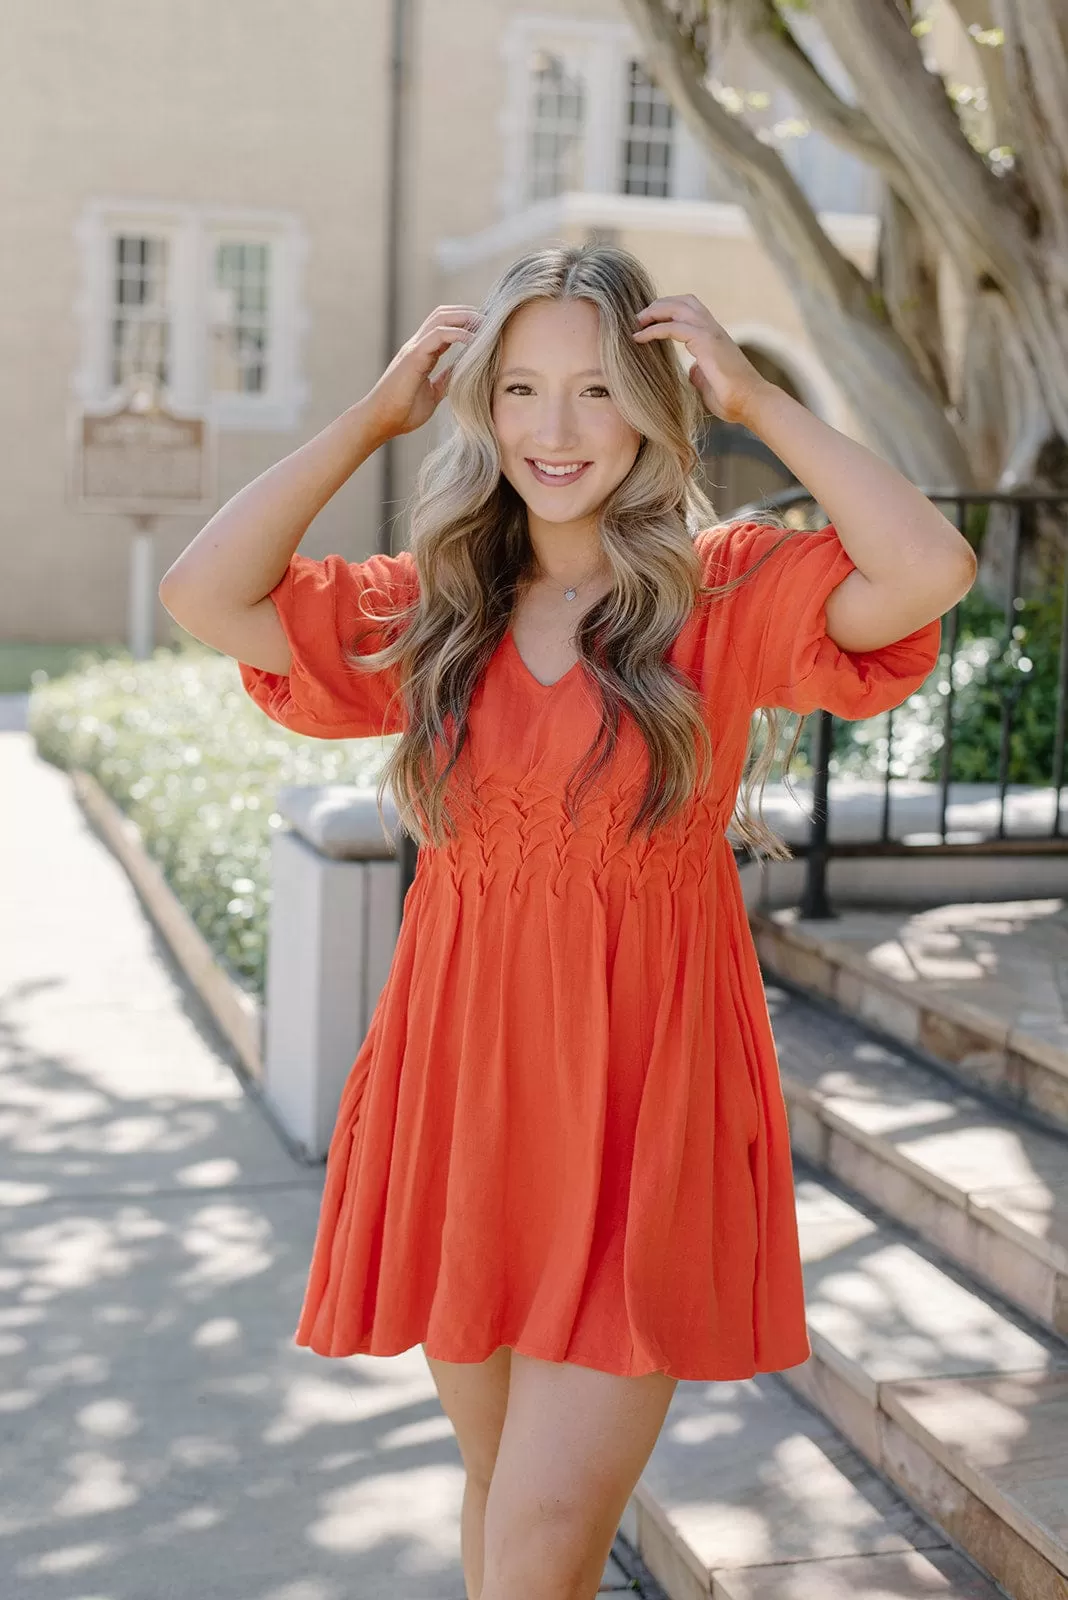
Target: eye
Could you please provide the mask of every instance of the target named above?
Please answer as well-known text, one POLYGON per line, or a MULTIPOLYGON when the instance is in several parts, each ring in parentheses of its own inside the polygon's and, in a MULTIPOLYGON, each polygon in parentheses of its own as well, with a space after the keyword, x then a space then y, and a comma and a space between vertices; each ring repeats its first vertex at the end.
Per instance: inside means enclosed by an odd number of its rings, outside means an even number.
MULTIPOLYGON (((510 394, 522 390, 530 390, 530 385, 525 383, 518 382, 510 384, 506 387, 505 392, 510 394)), ((609 397, 609 392, 605 386, 601 385, 591 385, 590 389, 598 391, 596 397, 609 397)))

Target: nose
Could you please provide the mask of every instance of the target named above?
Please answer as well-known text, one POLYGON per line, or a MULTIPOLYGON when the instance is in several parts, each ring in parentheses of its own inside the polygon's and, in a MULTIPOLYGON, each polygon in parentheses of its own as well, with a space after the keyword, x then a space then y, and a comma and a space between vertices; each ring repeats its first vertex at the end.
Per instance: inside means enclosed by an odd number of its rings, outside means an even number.
POLYGON ((546 453, 560 454, 574 445, 578 437, 573 406, 567 395, 556 398, 547 397, 541 404, 534 436, 537 447, 546 453))

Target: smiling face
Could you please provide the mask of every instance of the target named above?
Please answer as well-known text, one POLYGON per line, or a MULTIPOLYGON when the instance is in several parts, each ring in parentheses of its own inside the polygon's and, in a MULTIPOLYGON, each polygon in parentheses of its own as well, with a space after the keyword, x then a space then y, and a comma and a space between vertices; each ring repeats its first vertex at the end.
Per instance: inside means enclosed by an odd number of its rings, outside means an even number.
POLYGON ((586 299, 536 300, 523 305, 510 319, 502 335, 499 373, 494 390, 492 414, 504 475, 526 503, 531 519, 554 524, 587 522, 632 468, 643 437, 619 414, 601 372, 598 307, 586 299))

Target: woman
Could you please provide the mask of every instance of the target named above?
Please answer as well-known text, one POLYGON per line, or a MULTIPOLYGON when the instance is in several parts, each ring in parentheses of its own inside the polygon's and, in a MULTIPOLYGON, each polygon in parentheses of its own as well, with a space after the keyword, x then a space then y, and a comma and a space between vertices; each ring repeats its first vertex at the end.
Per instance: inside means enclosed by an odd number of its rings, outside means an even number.
POLYGON ((329 1154, 319 1229, 296 1341, 324 1355, 396 1354, 421 1342, 467 1469, 461 1543, 469 1595, 484 1600, 572 1600, 594 1594, 619 1521, 657 1437, 678 1379, 733 1379, 797 1364, 808 1356, 788 1135, 766 1002, 727 836, 759 709, 771 726, 735 823, 742 840, 788 854, 748 805, 774 754, 776 708, 862 718, 899 704, 936 665, 941 615, 970 589, 976 566, 967 542, 903 476, 760 377, 698 299, 660 297, 639 261, 618 248, 584 247, 535 251, 506 271, 481 307, 439 306, 360 403, 232 498, 192 542, 160 585, 164 604, 189 631, 238 659, 244 687, 277 722, 325 739, 400 732, 384 776, 421 851, 389 977, 346 1085, 329 1154), (424 425, 448 391, 457 427, 422 463, 411 513, 410 549, 357 562, 295 554, 310 520, 381 442, 424 425), (721 418, 745 423, 792 469, 833 520, 817 534, 715 520, 694 479, 702 404, 721 418), (455 345, 459 359, 435 378, 437 360, 455 345), (687 381, 676 344, 693 358, 687 381))

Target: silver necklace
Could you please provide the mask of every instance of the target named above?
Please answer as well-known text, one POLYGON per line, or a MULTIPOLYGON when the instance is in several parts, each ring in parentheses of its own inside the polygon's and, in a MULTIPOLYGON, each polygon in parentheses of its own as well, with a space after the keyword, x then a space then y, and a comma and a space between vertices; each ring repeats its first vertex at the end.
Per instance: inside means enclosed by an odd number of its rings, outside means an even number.
POLYGON ((577 596, 578 590, 589 582, 593 574, 591 573, 577 585, 573 585, 566 587, 563 591, 564 599, 570 602, 574 601, 577 596))

